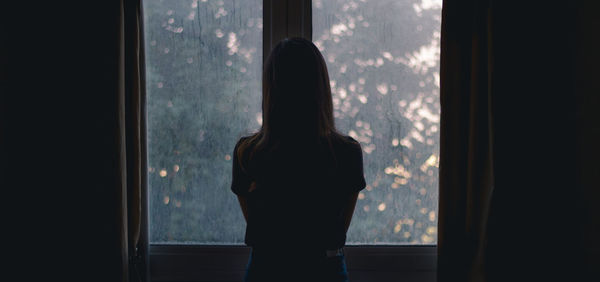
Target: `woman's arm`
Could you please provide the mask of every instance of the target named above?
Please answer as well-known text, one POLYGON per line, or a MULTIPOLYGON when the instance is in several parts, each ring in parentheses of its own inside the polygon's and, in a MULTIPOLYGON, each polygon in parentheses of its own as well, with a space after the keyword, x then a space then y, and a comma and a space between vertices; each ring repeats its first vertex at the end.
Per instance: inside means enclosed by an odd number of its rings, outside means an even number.
POLYGON ((357 200, 359 192, 358 192, 351 194, 348 198, 348 202, 346 203, 346 207, 344 211, 343 218, 344 216, 345 229, 346 233, 348 231, 353 214, 357 200))
POLYGON ((237 197, 242 211, 244 217, 247 223, 248 218, 247 205, 247 201, 245 197, 239 196, 237 197))
MULTIPOLYGON (((238 195, 238 200, 243 214, 246 221, 247 223, 248 217, 248 212, 247 203, 247 199, 244 197, 238 195)), ((248 192, 251 192, 255 190, 257 186, 256 182, 253 181, 251 184, 249 189, 248 192)))

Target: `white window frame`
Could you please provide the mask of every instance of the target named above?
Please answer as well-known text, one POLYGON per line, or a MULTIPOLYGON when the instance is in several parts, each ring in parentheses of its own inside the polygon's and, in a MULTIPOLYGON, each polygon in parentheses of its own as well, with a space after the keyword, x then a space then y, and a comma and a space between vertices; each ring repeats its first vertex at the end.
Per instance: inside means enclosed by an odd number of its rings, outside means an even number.
MULTIPOLYGON (((249 254, 251 248, 241 245, 172 244, 149 244, 149 281, 242 281, 249 254)), ((436 281, 437 257, 437 245, 349 245, 345 247, 346 260, 351 281, 357 282, 362 281, 418 281, 423 282, 436 281)), ((263 60, 266 59, 273 46, 283 38, 296 36, 312 39, 312 0, 263 0, 263 60)), ((282 257, 294 255, 295 248, 282 248, 282 257)), ((142 234, 143 238, 147 240, 149 234, 142 234)), ((146 217, 143 222, 147 227, 148 220, 146 217)))

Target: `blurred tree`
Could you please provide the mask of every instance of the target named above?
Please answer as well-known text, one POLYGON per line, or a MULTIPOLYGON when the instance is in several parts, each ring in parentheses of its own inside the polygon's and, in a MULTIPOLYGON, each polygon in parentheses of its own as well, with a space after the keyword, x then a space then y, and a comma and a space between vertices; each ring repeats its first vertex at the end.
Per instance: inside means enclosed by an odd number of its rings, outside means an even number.
MULTIPOLYGON (((260 125, 262 46, 262 1, 153 0, 144 2, 146 39, 150 210, 151 242, 242 243, 245 225, 236 200, 229 190, 232 149, 239 137, 257 129, 260 125)), ((382 0, 378 1, 348 0, 323 1, 313 0, 314 40, 325 56, 331 77, 337 125, 341 131, 357 139, 363 146, 364 164, 368 187, 361 195, 349 234, 349 241, 363 243, 435 243, 437 219, 437 164, 439 132, 439 38, 441 2, 409 0, 404 1, 382 0)))

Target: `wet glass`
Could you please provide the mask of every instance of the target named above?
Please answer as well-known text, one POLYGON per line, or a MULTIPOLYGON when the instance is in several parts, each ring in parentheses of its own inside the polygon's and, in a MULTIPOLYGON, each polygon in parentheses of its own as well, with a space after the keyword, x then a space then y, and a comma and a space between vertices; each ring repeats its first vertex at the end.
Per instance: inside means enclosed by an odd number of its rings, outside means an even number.
POLYGON ((348 233, 348 244, 437 244, 437 219, 440 109, 439 94, 439 60, 440 46, 441 0, 313 0, 313 40, 325 57, 328 67, 333 95, 336 124, 340 131, 353 137, 361 143, 363 150, 365 176, 368 186, 360 193, 353 220, 348 233))
POLYGON ((257 130, 261 124, 260 116, 262 52, 262 0, 235 1, 231 0, 174 0, 168 1, 144 0, 148 128, 148 151, 149 215, 150 241, 154 243, 185 243, 232 244, 244 242, 245 223, 236 198, 230 191, 232 151, 236 142, 241 136, 257 130))
MULTIPOLYGON (((236 198, 230 191, 232 150, 239 137, 255 132, 261 125, 262 0, 235 1, 231 0, 144 0, 148 127, 148 161, 150 242, 158 243, 242 244, 244 239, 245 223, 236 198)), ((365 175, 368 186, 360 194, 348 236, 348 244, 431 244, 437 242, 438 163, 439 149, 439 50, 441 1, 416 0, 313 0, 313 40, 323 53, 328 65, 334 98, 337 127, 360 142, 363 148, 365 175)))

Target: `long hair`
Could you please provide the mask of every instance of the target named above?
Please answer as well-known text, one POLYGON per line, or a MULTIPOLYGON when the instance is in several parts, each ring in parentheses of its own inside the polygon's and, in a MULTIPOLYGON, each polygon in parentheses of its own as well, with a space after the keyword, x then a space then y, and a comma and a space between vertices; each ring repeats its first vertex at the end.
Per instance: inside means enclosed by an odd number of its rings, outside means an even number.
POLYGON ((246 160, 251 159, 257 153, 267 151, 278 146, 283 143, 302 144, 308 143, 313 144, 325 142, 330 146, 333 140, 342 136, 335 129, 332 98, 329 77, 325 61, 319 50, 311 41, 301 38, 289 38, 281 41, 274 47, 265 63, 262 78, 262 124, 260 130, 241 142, 236 153, 239 161, 246 160))

